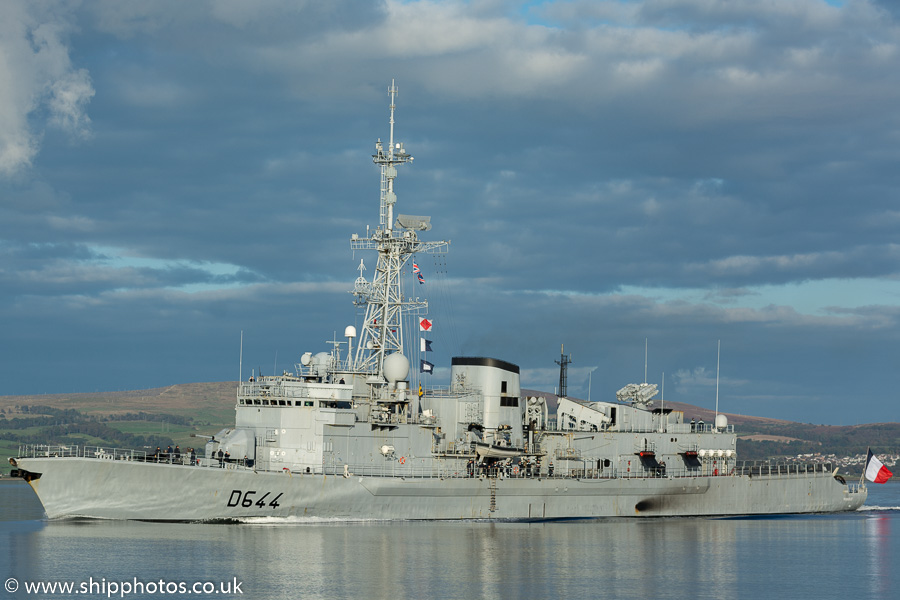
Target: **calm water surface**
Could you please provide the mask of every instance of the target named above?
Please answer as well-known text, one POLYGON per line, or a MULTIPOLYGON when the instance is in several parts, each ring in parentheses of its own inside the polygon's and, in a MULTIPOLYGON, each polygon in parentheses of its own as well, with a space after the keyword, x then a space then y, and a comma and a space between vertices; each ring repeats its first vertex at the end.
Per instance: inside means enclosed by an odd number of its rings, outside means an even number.
POLYGON ((536 524, 362 522, 358 523, 267 522, 235 525, 153 523, 75 520, 48 521, 27 484, 0 482, 0 581, 15 580, 18 590, 0 592, 2 598, 290 598, 491 599, 514 598, 719 598, 726 599, 811 598, 894 599, 900 589, 900 484, 869 485, 869 502, 861 511, 847 514, 741 519, 628 519, 536 524), (73 582, 73 593, 27 593, 25 586, 34 582, 73 582), (120 582, 136 583, 184 587, 185 592, 161 593, 151 586, 124 595, 120 582), (193 588, 200 592, 216 585, 216 594, 186 593, 193 588))

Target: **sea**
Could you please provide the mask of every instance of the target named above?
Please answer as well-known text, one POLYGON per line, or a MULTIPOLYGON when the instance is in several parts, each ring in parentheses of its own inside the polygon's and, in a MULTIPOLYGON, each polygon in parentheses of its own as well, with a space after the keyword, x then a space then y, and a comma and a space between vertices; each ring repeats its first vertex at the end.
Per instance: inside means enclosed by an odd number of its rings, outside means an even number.
POLYGON ((867 505, 852 513, 750 518, 627 518, 535 523, 362 521, 342 522, 270 520, 233 524, 124 522, 96 520, 48 520, 32 490, 23 481, 0 481, 0 576, 5 586, 0 598, 125 598, 394 599, 578 599, 582 598, 639 599, 892 599, 900 597, 900 483, 870 484, 867 505))

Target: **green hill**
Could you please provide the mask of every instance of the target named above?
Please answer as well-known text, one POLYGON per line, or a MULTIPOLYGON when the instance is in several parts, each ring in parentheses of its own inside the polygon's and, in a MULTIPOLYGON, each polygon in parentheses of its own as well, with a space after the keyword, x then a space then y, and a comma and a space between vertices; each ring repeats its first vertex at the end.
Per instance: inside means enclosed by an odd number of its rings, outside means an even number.
POLYGON ((192 435, 211 435, 234 424, 235 383, 231 382, 176 384, 170 387, 135 391, 19 396, 0 396, 0 467, 5 472, 9 457, 15 456, 21 444, 72 444, 141 449, 179 445, 183 448, 202 446, 202 441, 192 435))

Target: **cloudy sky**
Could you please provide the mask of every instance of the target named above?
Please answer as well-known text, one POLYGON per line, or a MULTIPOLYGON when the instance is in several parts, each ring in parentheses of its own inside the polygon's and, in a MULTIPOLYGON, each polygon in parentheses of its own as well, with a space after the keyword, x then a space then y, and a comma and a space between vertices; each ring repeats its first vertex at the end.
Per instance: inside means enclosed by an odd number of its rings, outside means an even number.
POLYGON ((388 84, 398 84, 396 135, 416 159, 397 178, 398 212, 431 216, 435 228, 422 237, 451 240, 449 253, 418 260, 427 282, 408 291, 431 299, 438 384, 453 355, 493 356, 521 365, 523 387, 554 391, 561 343, 572 356, 568 394, 607 400, 623 385, 644 380, 646 341, 648 381, 665 385, 665 399, 711 407, 716 403, 716 343, 722 342, 719 408, 731 412, 839 425, 900 419, 900 11, 876 0, 648 0, 244 1, 70 2, 7 0, 0 4, 0 288, 2 395, 136 389, 188 382, 237 380, 243 330, 243 371, 289 370, 304 351, 323 351, 334 334, 361 320, 349 296, 362 257, 371 271, 376 259, 350 250, 348 237, 378 223, 379 171, 371 162, 375 139, 388 137, 388 84))

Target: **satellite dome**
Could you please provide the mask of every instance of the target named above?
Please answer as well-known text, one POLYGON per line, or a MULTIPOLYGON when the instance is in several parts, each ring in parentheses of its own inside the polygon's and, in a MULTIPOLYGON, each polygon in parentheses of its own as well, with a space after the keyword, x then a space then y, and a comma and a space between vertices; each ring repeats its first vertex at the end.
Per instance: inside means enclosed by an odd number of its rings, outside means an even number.
POLYGON ((393 383, 405 380, 409 373, 410 364, 408 359, 402 353, 395 353, 388 356, 384 359, 383 370, 384 375, 388 382, 393 383))

